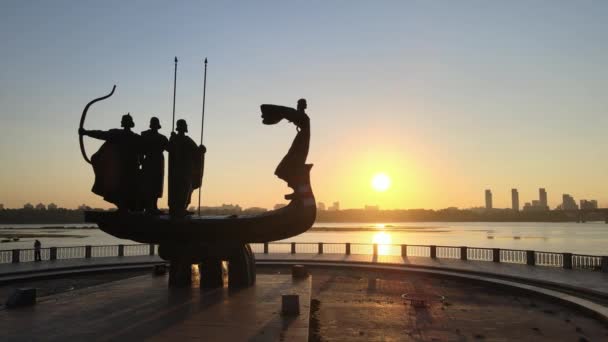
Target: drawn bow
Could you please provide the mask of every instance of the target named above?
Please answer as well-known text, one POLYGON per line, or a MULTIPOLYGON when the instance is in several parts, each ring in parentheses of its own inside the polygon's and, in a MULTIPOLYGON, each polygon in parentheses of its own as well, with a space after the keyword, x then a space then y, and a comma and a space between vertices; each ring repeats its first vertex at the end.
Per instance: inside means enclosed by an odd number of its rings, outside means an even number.
POLYGON ((81 130, 83 128, 86 115, 90 106, 95 103, 99 101, 104 100, 112 96, 116 88, 116 85, 114 85, 110 93, 102 97, 97 98, 89 102, 85 107, 82 113, 80 121, 79 130, 79 140, 81 152, 83 157, 87 163, 91 164, 91 162, 86 153, 83 140, 83 136, 80 132, 80 128, 81 130))

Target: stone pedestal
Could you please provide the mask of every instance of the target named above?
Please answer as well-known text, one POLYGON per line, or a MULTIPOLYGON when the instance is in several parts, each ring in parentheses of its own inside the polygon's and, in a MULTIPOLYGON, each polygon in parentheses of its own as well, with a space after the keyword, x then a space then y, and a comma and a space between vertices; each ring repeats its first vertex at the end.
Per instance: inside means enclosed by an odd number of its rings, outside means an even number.
POLYGON ((297 278, 304 278, 308 276, 309 275, 307 270, 305 266, 303 265, 293 265, 292 268, 292 277, 297 278))
POLYGON ((169 274, 169 287, 187 287, 191 285, 192 281, 192 273, 191 264, 186 261, 172 260, 170 265, 169 274))
POLYGON ((6 302, 6 308, 14 308, 33 305, 36 303, 36 288, 19 288, 13 290, 9 296, 6 302))
POLYGON ((300 310, 299 297, 297 294, 291 294, 287 295, 283 295, 282 298, 282 307, 281 311, 282 315, 289 316, 296 316, 300 314, 300 310))
POLYGON ((196 264, 200 265, 201 281, 201 287, 206 288, 223 287, 222 261, 227 261, 228 265, 228 285, 232 288, 240 288, 250 286, 254 284, 256 279, 255 262, 255 258, 253 252, 248 244, 218 244, 210 245, 193 243, 188 245, 166 244, 161 244, 159 248, 159 254, 162 258, 171 262, 169 282, 169 286, 174 287, 179 287, 190 286, 191 282, 191 265, 196 264))
POLYGON ((200 277, 200 287, 205 289, 214 288, 219 288, 224 286, 223 278, 222 265, 222 260, 218 259, 210 258, 203 261, 199 264, 200 277))

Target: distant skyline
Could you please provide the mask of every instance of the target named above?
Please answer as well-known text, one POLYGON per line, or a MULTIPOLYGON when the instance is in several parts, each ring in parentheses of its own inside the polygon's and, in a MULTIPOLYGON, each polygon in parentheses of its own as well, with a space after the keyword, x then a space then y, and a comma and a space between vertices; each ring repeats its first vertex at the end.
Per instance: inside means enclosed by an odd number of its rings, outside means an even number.
MULTIPOLYGON (((468 207, 459 207, 459 209, 476 209, 485 207, 487 209, 511 209, 517 211, 521 210, 519 201, 520 201, 518 189, 512 188, 510 194, 511 206, 503 207, 495 207, 493 204, 494 197, 491 189, 484 190, 485 200, 485 204, 468 207)), ((598 201, 592 198, 581 198, 577 199, 569 194, 565 193, 560 195, 561 201, 554 207, 547 205, 548 201, 547 192, 545 188, 539 188, 538 198, 533 198, 528 200, 524 199, 524 203, 528 205, 533 202, 538 202, 539 205, 547 207, 552 210, 557 209, 563 204, 565 196, 569 198, 574 202, 587 203, 593 202, 598 208, 598 201)), ((340 208, 340 201, 333 201, 331 206, 326 207, 326 201, 317 199, 317 204, 318 210, 335 210, 340 208)), ((55 202, 46 203, 29 201, 15 207, 8 207, 7 209, 23 208, 29 204, 33 208, 41 205, 58 207, 55 202)), ((342 208, 343 209, 385 209, 376 204, 366 203, 362 207, 342 208)), ((233 202, 211 205, 201 205, 201 207, 229 207, 236 206, 241 207, 239 203, 233 202)), ((273 205, 268 207, 258 206, 252 206, 249 208, 254 208, 259 207, 269 209, 277 209, 287 204, 287 202, 278 202, 273 205)), ((407 208, 397 207, 389 209, 443 209, 455 207, 456 206, 448 206, 444 208, 407 208)), ((85 206, 90 206, 86 203, 82 203, 73 208, 85 206)), ((7 207, 0 201, 0 209, 7 207)), ((196 203, 192 203, 191 206, 196 207, 196 203)), ((100 206, 104 208, 108 206, 100 206)), ((602 207, 600 202, 599 207, 602 207)))
MULTIPOLYGON (((577 199, 595 199, 608 204, 608 159, 604 157, 608 139, 608 68, 604 67, 608 56, 608 2, 537 1, 533 2, 441 1, 403 1, 215 2, 33 1, 0 1, 0 60, 0 202, 6 207, 20 207, 25 203, 50 203, 73 208, 85 202, 94 207, 112 207, 90 191, 94 172, 81 158, 76 133, 83 105, 117 85, 116 95, 90 109, 86 129, 107 129, 119 126, 121 114, 132 112, 136 133, 146 129, 150 116, 157 115, 167 136, 171 127, 173 58, 178 55, 177 118, 186 118, 194 141, 200 138, 203 59, 209 57, 205 135, 207 150, 202 205, 237 204, 272 208, 290 190, 272 174, 296 133, 294 127, 284 122, 274 128, 262 125, 258 105, 266 103, 294 106, 300 97, 307 98, 312 134, 309 162, 315 164, 311 174, 316 199, 329 203, 339 200, 342 208, 361 208, 368 204, 386 208, 469 208, 483 205, 483 189, 492 189, 493 207, 511 208, 511 188, 517 188, 522 202, 538 197, 538 184, 547 189, 549 207, 556 208, 565 193, 577 199), (373 175, 382 172, 391 178, 391 187, 381 193, 369 186, 373 175)), ((100 143, 86 139, 89 155, 97 149, 100 143)), ((166 208, 166 192, 159 205, 166 208)))

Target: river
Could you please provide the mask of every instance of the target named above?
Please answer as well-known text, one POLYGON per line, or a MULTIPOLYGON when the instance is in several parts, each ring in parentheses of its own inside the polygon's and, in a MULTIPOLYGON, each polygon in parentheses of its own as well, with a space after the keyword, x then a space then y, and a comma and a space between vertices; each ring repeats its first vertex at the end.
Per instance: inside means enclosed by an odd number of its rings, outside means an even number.
MULTIPOLYGON (((361 243, 462 246, 564 252, 594 255, 608 255, 608 225, 603 222, 590 222, 582 224, 572 223, 519 223, 503 222, 499 223, 477 222, 420 222, 378 223, 328 223, 318 222, 307 232, 295 237, 285 240, 290 242, 361 243)), ((1 242, 0 249, 32 248, 34 240, 38 238, 44 247, 67 246, 129 244, 134 242, 115 238, 97 229, 81 229, 86 224, 66 224, 28 225, 4 224, 0 227, 0 240, 5 240, 9 234, 27 234, 31 236, 22 236, 19 241, 1 242), (42 229, 40 227, 57 227, 42 229)))

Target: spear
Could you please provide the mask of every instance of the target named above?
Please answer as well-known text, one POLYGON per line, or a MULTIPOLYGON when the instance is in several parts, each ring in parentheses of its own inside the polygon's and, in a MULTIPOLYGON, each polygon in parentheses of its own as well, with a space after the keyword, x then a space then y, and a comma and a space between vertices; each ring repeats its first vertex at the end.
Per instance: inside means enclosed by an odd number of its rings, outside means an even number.
POLYGON ((178 61, 177 57, 175 57, 174 62, 174 87, 173 106, 172 126, 172 132, 174 131, 175 121, 175 113, 176 93, 176 83, 177 65, 178 61))
MULTIPOLYGON (((203 143, 204 123, 205 110, 206 88, 207 65, 207 58, 205 58, 204 63, 204 79, 203 94, 202 111, 201 128, 200 145, 204 144, 203 143)), ((200 216, 201 200, 202 179, 201 180, 201 186, 199 187, 198 200, 198 216, 200 216)), ((204 155, 202 156, 203 160, 202 164, 201 177, 202 178, 204 172, 204 155)))

